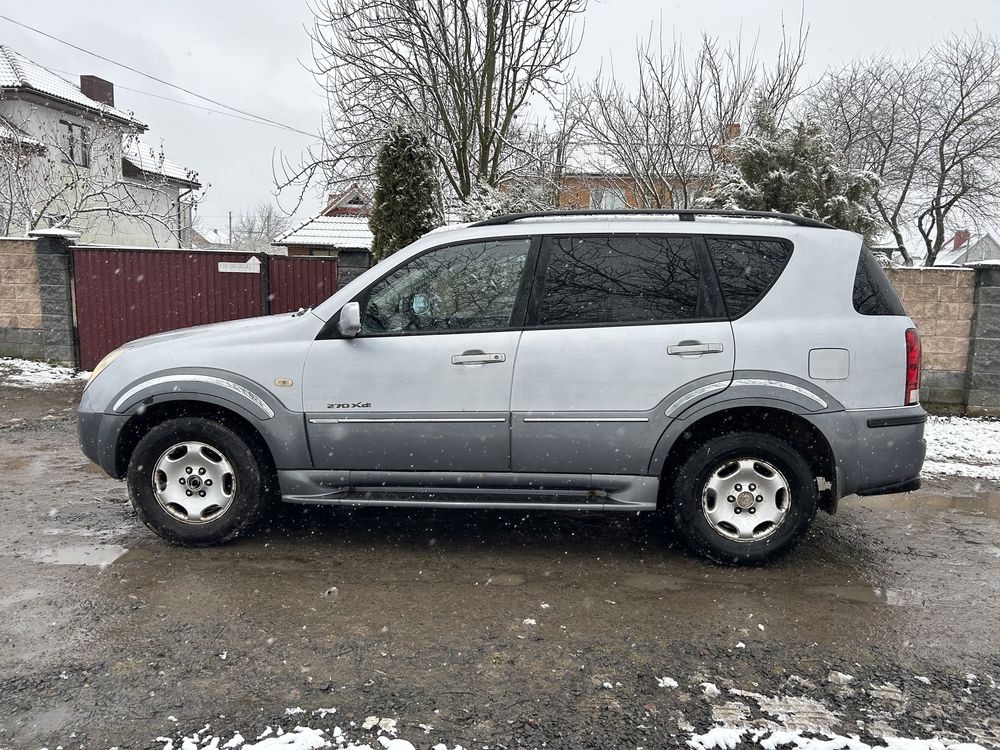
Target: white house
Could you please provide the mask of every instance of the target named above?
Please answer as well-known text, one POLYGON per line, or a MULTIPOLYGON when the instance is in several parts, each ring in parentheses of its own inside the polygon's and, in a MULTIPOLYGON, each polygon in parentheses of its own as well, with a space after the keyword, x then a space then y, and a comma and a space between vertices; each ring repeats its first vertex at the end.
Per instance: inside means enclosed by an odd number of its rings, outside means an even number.
POLYGON ((195 191, 200 187, 197 174, 165 158, 161 148, 139 140, 148 128, 132 114, 115 107, 113 84, 95 76, 82 75, 77 85, 5 46, 0 46, 0 235, 19 236, 32 229, 59 227, 80 231, 83 243, 163 247, 189 247, 195 191))
POLYGON ((1000 260, 1000 242, 990 233, 976 234, 968 230, 959 230, 955 234, 950 244, 945 247, 936 259, 936 265, 962 265, 985 261, 1000 260))

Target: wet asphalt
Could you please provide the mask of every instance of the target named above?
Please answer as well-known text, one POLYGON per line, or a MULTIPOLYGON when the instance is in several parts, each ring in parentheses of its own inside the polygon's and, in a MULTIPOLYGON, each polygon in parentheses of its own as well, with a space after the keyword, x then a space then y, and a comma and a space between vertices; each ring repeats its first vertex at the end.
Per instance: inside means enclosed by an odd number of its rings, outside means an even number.
MULTIPOLYGON (((192 550, 169 547, 141 525, 128 505, 124 486, 88 464, 76 445, 74 413, 79 387, 27 390, 0 387, 0 748, 146 748, 210 724, 221 735, 307 722, 285 709, 337 708, 336 716, 315 726, 349 725, 370 716, 397 718, 399 732, 419 748, 442 742, 472 748, 682 747, 691 734, 728 720, 855 734, 869 742, 886 736, 941 737, 1000 746, 1000 486, 965 479, 932 480, 912 495, 846 500, 835 518, 820 513, 810 536, 792 556, 763 569, 728 569, 705 564, 680 550, 658 516, 280 507, 269 527, 226 547, 192 550), (779 710, 763 696, 800 703, 779 710), (657 686, 662 676, 677 680, 677 689, 657 686), (834 670, 854 677, 849 683, 829 676, 834 670)), ((351 738, 375 743, 375 735, 357 726, 351 738)))

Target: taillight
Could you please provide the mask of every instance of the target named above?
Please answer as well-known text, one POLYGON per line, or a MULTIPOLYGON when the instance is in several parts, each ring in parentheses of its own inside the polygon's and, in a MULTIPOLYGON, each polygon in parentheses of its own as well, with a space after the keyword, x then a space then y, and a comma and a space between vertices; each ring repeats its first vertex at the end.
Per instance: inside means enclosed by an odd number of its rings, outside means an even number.
POLYGON ((911 405, 919 403, 920 396, 919 392, 921 372, 921 347, 920 340, 917 330, 913 328, 905 330, 906 350, 906 372, 904 405, 911 405))

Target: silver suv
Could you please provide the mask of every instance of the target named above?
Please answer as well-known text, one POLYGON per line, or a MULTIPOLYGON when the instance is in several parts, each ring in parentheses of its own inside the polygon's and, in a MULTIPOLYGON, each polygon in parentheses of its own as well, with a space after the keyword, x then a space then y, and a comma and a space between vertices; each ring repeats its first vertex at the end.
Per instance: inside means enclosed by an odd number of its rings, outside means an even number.
POLYGON ((674 210, 655 212, 569 212, 513 215, 433 232, 364 273, 314 309, 171 332, 135 341, 113 352, 96 368, 79 405, 79 436, 84 453, 113 477, 126 478, 133 503, 147 526, 174 543, 196 545, 224 542, 247 530, 278 498, 291 503, 424 507, 660 511, 697 553, 725 563, 758 563, 788 551, 804 534, 818 507, 833 513, 841 496, 899 492, 918 488, 926 414, 919 404, 920 346, 915 327, 860 236, 789 215, 674 210))

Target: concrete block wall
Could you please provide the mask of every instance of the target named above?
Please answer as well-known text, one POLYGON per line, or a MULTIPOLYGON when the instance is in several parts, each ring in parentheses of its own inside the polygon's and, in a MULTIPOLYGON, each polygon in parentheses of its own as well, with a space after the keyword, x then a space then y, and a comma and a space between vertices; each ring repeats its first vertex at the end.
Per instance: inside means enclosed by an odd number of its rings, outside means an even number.
POLYGON ((12 356, 51 361, 72 365, 76 362, 74 329, 68 248, 64 241, 53 238, 0 238, 0 356, 12 356))
POLYGON ((338 254, 338 288, 342 287, 365 272, 371 266, 371 256, 368 251, 360 250, 341 250, 338 254))
POLYGON ((969 387, 967 399, 967 414, 975 416, 1000 416, 1000 265, 982 265, 976 267, 975 304, 975 314, 973 319, 969 361, 969 387))
POLYGON ((969 363, 973 319, 975 307, 976 273, 973 269, 899 268, 887 272, 908 314, 915 321, 921 340, 923 356, 922 401, 927 404, 961 409, 965 407, 970 384, 969 363))

